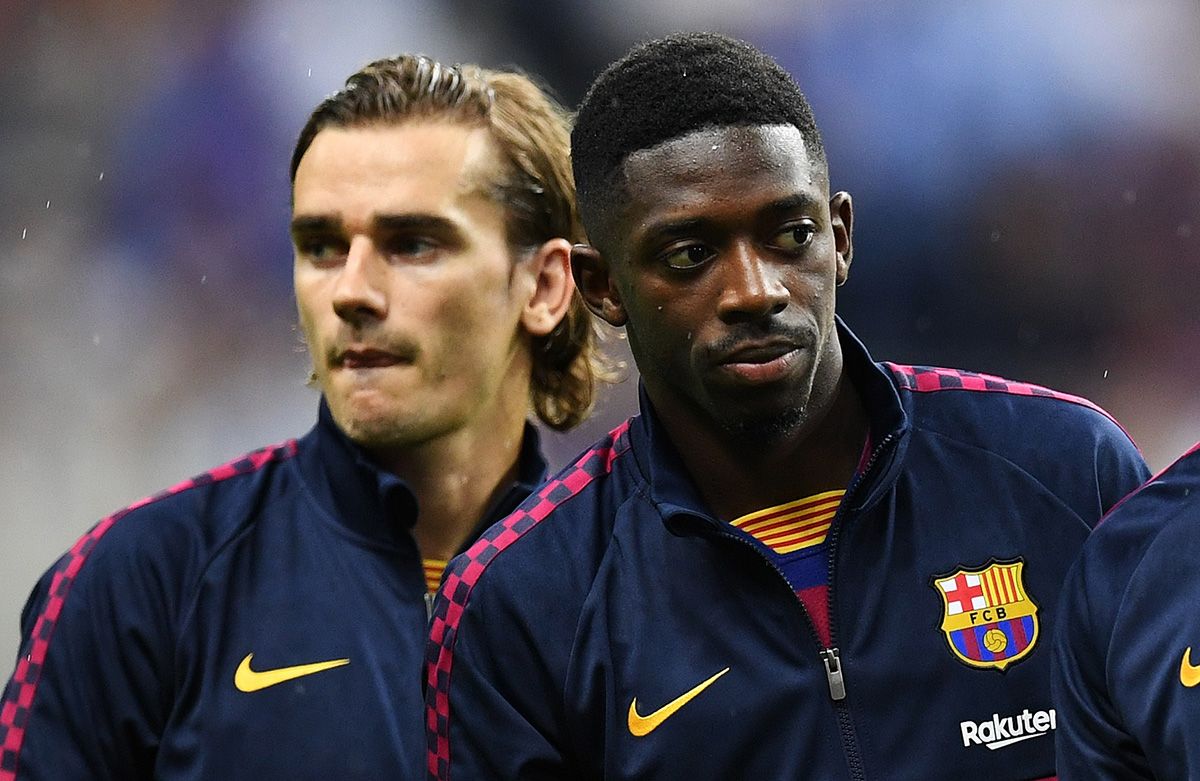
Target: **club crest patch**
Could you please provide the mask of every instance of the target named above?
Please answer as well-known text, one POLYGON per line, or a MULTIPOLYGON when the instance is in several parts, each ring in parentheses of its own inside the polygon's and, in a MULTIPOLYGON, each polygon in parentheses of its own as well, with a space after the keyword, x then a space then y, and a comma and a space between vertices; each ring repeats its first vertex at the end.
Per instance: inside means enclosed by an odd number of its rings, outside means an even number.
POLYGON ((944 609, 941 626, 951 653, 963 663, 976 668, 994 668, 1002 671, 1028 655, 1037 643, 1039 632, 1038 609, 1026 590, 1023 580, 1024 560, 1018 559, 1005 561, 992 560, 979 569, 960 568, 948 574, 933 576, 931 584, 942 598, 944 609))

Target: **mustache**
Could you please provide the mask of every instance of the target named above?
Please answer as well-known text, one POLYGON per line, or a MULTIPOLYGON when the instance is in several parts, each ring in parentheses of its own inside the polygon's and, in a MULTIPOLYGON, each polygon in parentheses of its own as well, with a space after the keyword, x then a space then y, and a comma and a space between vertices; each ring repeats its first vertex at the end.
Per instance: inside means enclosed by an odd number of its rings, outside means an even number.
POLYGON ((393 334, 385 336, 381 335, 374 337, 347 335, 338 338, 326 348, 324 357, 328 365, 340 363, 348 352, 371 352, 384 353, 404 361, 412 361, 419 352, 419 346, 416 341, 404 335, 393 334))
POLYGON ((734 324, 716 340, 707 346, 706 352, 713 355, 729 355, 748 343, 769 341, 779 343, 785 343, 797 348, 809 347, 816 343, 816 334, 812 327, 775 321, 757 321, 734 324))

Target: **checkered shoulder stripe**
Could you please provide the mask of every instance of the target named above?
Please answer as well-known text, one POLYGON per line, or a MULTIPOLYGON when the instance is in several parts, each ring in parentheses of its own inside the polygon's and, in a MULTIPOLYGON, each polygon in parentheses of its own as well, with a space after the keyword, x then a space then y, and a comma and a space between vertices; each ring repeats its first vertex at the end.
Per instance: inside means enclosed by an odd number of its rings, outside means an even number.
POLYGON ((0 781, 15 781, 19 757, 27 721, 51 639, 72 583, 100 538, 117 522, 134 510, 195 487, 206 485, 258 470, 269 462, 283 460, 296 454, 296 441, 290 441, 258 450, 203 474, 181 482, 152 496, 141 499, 103 519, 79 539, 57 565, 53 574, 47 601, 21 651, 18 663, 0 705, 0 781))
POLYGON ((1154 474, 1140 486, 1116 502, 1097 522, 1097 527, 1104 522, 1121 507, 1136 496, 1140 494, 1149 486, 1159 480, 1167 473, 1174 469, 1176 465, 1200 451, 1200 442, 1198 442, 1171 463, 1154 474))
POLYGON ((449 689, 454 658, 453 651, 458 626, 473 588, 488 565, 500 553, 550 514, 554 509, 581 491, 596 478, 609 473, 616 458, 629 449, 628 426, 627 420, 560 474, 544 485, 502 522, 492 527, 461 556, 455 560, 446 574, 433 611, 426 657, 427 770, 429 779, 449 779, 450 773, 449 727, 450 719, 449 689))
POLYGON ((960 370, 934 367, 900 365, 888 362, 884 364, 893 374, 901 387, 914 392, 933 392, 947 390, 961 390, 979 392, 995 392, 1013 395, 1051 398, 1089 408, 1103 415, 1120 427, 1119 423, 1106 411, 1086 398, 1063 393, 1037 385, 1009 380, 991 375, 960 370))

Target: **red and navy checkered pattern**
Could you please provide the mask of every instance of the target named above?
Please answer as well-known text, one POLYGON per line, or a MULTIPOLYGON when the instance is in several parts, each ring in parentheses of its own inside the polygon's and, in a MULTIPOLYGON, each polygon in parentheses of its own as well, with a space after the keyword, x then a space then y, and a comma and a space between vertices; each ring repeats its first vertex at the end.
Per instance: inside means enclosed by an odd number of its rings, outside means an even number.
POLYGON ((1028 383, 1013 381, 991 375, 961 370, 922 366, 908 366, 885 362, 885 366, 892 372, 901 387, 914 392, 930 392, 950 390, 961 390, 979 392, 996 392, 1014 395, 1050 398, 1083 406, 1098 412, 1120 426, 1118 422, 1102 408, 1087 399, 1028 383))
POLYGON ((258 470, 268 463, 292 457, 296 452, 296 441, 289 441, 259 450, 193 478, 181 482, 150 497, 144 498, 102 520, 84 535, 56 565, 46 603, 36 620, 33 632, 21 650, 19 661, 0 706, 0 781, 15 781, 19 757, 29 713, 52 636, 72 584, 97 542, 114 524, 131 512, 154 502, 198 486, 206 485, 258 470))
POLYGON ((449 691, 453 662, 453 648, 458 626, 472 590, 486 568, 496 556, 545 518, 558 506, 581 491, 596 478, 611 472, 613 461, 629 449, 627 420, 564 471, 540 488, 502 522, 492 527, 461 556, 455 559, 445 577, 434 608, 430 630, 430 641, 426 657, 427 681, 426 715, 428 732, 428 774, 432 779, 448 779, 450 775, 449 729, 450 717, 449 691))
POLYGON ((1111 507, 1101 518, 1097 523, 1097 526, 1104 523, 1115 512, 1127 502, 1144 491, 1148 487, 1173 470, 1179 462, 1184 460, 1200 450, 1200 442, 1197 442, 1174 461, 1154 474, 1140 486, 1126 495, 1111 507))

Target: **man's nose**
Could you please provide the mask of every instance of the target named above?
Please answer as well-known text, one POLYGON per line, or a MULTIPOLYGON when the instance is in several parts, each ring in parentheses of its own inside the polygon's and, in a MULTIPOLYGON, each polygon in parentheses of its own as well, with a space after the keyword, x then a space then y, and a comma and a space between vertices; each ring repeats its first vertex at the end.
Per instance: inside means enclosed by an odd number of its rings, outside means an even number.
POLYGON ((352 239, 345 262, 339 272, 333 295, 333 306, 338 316, 354 325, 360 325, 368 319, 386 319, 388 302, 382 277, 386 272, 386 260, 380 256, 373 243, 368 237, 360 236, 352 239))
POLYGON ((789 300, 789 291, 782 281, 778 265, 764 258, 761 252, 750 242, 736 242, 719 262, 723 265, 723 288, 718 303, 718 316, 726 322, 754 320, 780 313, 786 308, 789 300))

